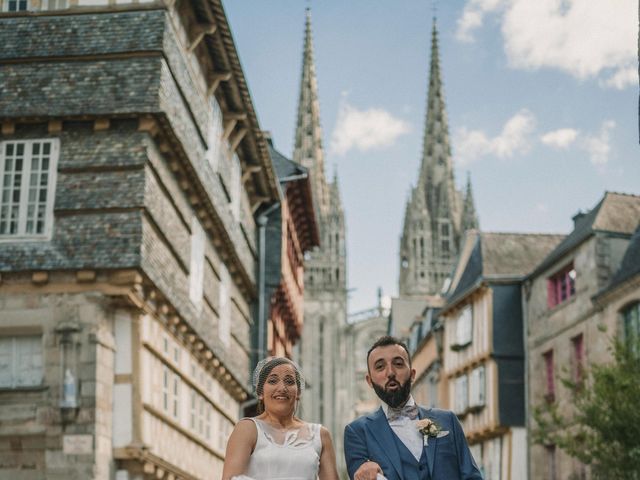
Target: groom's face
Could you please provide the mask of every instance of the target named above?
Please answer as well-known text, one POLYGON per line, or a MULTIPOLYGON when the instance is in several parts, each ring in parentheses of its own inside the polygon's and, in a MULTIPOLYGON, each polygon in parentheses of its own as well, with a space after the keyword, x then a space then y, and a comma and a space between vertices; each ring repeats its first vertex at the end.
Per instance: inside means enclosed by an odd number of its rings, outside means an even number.
POLYGON ((415 372, 410 365, 408 355, 402 346, 398 345, 388 345, 386 346, 378 347, 371 351, 368 361, 368 374, 366 377, 368 384, 375 390, 378 397, 390 406, 395 408, 404 404, 407 400, 409 396, 412 382, 415 377, 415 372))

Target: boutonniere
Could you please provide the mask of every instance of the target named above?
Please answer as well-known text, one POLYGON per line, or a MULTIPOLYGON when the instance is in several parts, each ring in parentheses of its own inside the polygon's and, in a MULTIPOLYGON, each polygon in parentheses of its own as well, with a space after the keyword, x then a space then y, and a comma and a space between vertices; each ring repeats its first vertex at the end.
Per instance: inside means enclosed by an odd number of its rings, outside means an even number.
POLYGON ((428 418, 424 418, 417 421, 416 425, 419 431, 423 436, 424 442, 424 446, 428 445, 428 437, 437 438, 445 436, 450 432, 446 431, 443 431, 439 425, 438 425, 432 420, 428 418))

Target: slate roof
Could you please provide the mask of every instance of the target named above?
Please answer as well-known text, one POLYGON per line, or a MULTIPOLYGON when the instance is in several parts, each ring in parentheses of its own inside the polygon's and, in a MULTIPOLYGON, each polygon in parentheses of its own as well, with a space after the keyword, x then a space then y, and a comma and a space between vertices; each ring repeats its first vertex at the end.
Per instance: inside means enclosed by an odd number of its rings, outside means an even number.
POLYGON ((630 241, 619 268, 614 274, 609 284, 603 292, 611 290, 621 284, 635 276, 640 274, 640 222, 630 241))
POLYGON ((307 174, 309 169, 287 158, 275 149, 269 140, 269 150, 278 179, 280 179, 296 175, 307 174))
POLYGON ((494 281, 517 281, 526 277, 565 237, 564 235, 550 234, 536 234, 485 232, 478 232, 474 235, 468 237, 468 241, 475 242, 472 252, 465 263, 456 267, 464 269, 454 290, 447 298, 447 304, 454 303, 477 285, 481 280, 494 281))
POLYGON ((640 196, 611 192, 605 192, 603 199, 591 210, 585 213, 575 221, 574 230, 540 264, 530 276, 534 276, 545 270, 596 232, 604 232, 616 235, 630 235, 636 228, 640 220, 640 196))

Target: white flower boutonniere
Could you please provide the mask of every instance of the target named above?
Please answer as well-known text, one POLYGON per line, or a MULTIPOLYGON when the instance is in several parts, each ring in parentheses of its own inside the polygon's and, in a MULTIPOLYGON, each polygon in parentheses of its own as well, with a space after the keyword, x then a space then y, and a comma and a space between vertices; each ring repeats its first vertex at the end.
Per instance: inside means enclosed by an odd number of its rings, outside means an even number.
POLYGON ((432 420, 428 418, 424 418, 417 421, 416 425, 419 432, 423 435, 424 441, 424 446, 428 445, 428 437, 436 438, 441 436, 441 427, 432 420))

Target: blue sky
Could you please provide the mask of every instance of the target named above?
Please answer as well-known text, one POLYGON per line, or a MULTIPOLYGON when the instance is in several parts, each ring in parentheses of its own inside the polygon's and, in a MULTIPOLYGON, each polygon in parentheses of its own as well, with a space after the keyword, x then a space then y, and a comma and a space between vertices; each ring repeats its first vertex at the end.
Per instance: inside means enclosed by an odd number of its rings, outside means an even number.
MULTIPOLYGON (((461 188, 470 173, 481 229, 488 231, 569 233, 574 213, 594 207, 606 190, 640 195, 640 150, 638 142, 638 2, 634 0, 471 0, 436 2, 440 57, 457 185, 461 188)), ((416 181, 422 149, 433 2, 428 0, 225 0, 225 7, 262 129, 271 131, 276 148, 291 157, 302 59, 305 7, 310 5, 327 177, 337 170, 347 222, 350 313, 374 306, 379 285, 386 295, 397 295, 399 242, 405 202, 411 185, 416 181)))

